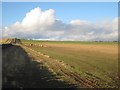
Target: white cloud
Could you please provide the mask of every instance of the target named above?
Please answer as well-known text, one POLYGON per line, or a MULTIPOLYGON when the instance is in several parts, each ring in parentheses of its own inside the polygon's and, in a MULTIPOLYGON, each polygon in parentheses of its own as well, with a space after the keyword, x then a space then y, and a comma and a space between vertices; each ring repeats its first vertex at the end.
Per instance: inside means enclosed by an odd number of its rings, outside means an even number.
POLYGON ((116 18, 111 21, 104 21, 96 23, 94 23, 94 24, 88 21, 84 20, 80 20, 78 19, 70 21, 70 23, 64 23, 60 20, 56 18, 55 17, 55 12, 53 9, 45 10, 47 11, 42 11, 41 8, 38 7, 33 9, 29 12, 28 12, 21 22, 17 22, 10 26, 5 27, 3 31, 3 36, 6 37, 12 37, 25 38, 38 39, 42 40, 41 39, 47 40, 45 39, 52 40, 79 40, 83 41, 92 40, 117 40, 118 38, 118 18, 116 18))
POLYGON ((28 13, 26 15, 24 19, 23 19, 21 24, 25 27, 30 28, 32 28, 36 26, 36 27, 40 26, 38 27, 45 27, 53 24, 55 20, 54 14, 54 10, 50 9, 43 12, 44 11, 40 11, 42 10, 38 7, 32 10, 28 13))
POLYGON ((70 23, 70 24, 75 25, 89 25, 90 23, 90 22, 83 20, 75 19, 77 20, 72 20, 70 23))

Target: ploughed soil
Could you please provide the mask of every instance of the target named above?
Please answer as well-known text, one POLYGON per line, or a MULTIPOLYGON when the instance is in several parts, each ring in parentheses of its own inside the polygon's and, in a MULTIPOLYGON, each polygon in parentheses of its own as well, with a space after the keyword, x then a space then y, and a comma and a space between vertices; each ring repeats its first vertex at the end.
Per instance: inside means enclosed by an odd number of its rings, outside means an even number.
POLYGON ((64 87, 71 88, 76 88, 76 86, 69 84, 67 82, 59 80, 55 75, 50 72, 46 66, 44 66, 42 62, 37 62, 31 59, 22 47, 15 45, 11 45, 13 44, 6 46, 3 48, 2 49, 2 88, 66 88, 64 87))

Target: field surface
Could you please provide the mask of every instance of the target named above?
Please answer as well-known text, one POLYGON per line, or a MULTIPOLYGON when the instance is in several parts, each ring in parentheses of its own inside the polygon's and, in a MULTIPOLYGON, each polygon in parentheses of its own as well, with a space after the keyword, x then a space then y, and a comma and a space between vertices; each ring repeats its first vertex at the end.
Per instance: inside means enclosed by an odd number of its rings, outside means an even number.
MULTIPOLYGON (((82 80, 85 84, 86 82, 86 86, 91 87, 117 87, 118 85, 118 43, 116 42, 89 42, 65 41, 41 41, 23 40, 23 45, 37 52, 42 54, 43 56, 47 56, 51 61, 52 62, 52 60, 56 60, 65 64, 71 71, 77 75, 77 77, 82 78, 82 80), (90 85, 87 85, 88 84, 90 85)), ((48 62, 50 63, 49 66, 53 66, 53 70, 56 71, 57 67, 55 68, 54 63, 53 63, 48 62)), ((81 83, 83 82, 78 82, 81 83)), ((72 78, 71 76, 70 78, 72 78)), ((42 56, 41 57, 42 59, 42 56)), ((68 71, 69 73, 69 70, 68 71)))
POLYGON ((39 88, 43 87, 44 88, 53 88, 57 87, 59 88, 63 87, 74 88, 118 88, 119 84, 118 69, 118 43, 116 42, 88 42, 68 41, 38 41, 30 40, 10 39, 5 39, 1 42, 3 43, 2 49, 3 51, 2 58, 3 60, 2 65, 3 71, 2 79, 3 87, 10 87, 27 88, 31 87, 32 88, 38 87, 39 88))

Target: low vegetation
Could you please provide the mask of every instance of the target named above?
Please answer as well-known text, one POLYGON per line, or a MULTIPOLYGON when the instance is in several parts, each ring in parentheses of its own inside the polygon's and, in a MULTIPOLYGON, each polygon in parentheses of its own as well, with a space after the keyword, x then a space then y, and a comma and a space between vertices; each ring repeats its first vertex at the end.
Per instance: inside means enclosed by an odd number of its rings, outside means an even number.
MULTIPOLYGON (((93 85, 95 87, 118 87, 118 49, 118 43, 116 42, 87 42, 71 41, 43 41, 23 40, 23 45, 33 50, 41 53, 45 56, 46 54, 51 60, 55 60, 54 59, 60 62, 62 62, 66 65, 70 67, 72 71, 73 72, 75 73, 89 84, 93 85)), ((49 65, 52 66, 52 63, 49 65)))
POLYGON ((3 40, 5 45, 6 44, 10 44, 6 46, 8 46, 3 49, 3 57, 4 61, 3 66, 4 70, 3 77, 6 80, 3 80, 3 86, 5 87, 10 84, 14 87, 27 87, 31 86, 32 87, 45 87, 45 86, 49 87, 53 87, 57 85, 57 87, 64 87, 85 88, 118 88, 119 84, 118 67, 118 43, 116 42, 89 42, 69 41, 38 41, 30 40, 10 39, 5 39, 7 40, 3 40), (14 79, 10 82, 12 83, 6 81, 9 81, 5 78, 12 78, 14 79), (48 79, 45 81, 41 78, 45 75, 47 75, 44 77, 48 79), (48 81, 48 84, 46 84, 42 85, 41 81, 47 83, 48 81), (24 76, 29 76, 25 80, 24 76), (39 79, 40 81, 40 82, 35 80, 35 79, 39 79), (29 83, 29 85, 28 86, 24 83, 29 83), (21 71, 17 70, 17 68, 21 70, 23 71, 21 71), (21 74, 23 73, 27 73, 25 75, 21 74), (17 57, 21 57, 18 60, 17 57), (15 73, 20 73, 20 75, 19 75, 15 73), (32 73, 36 73, 33 76, 32 73), (28 68, 26 68, 26 64, 28 68), (6 53, 11 53, 9 54, 6 53), (53 81, 50 80, 52 79, 53 81), (33 82, 31 83, 28 82, 33 82))

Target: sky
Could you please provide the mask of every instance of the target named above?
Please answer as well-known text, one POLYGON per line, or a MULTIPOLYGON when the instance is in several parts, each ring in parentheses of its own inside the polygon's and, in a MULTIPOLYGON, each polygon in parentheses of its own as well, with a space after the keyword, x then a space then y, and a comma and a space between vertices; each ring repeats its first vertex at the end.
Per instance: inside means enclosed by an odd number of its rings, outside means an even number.
POLYGON ((2 12, 3 16, 3 26, 7 26, 11 24, 12 24, 17 21, 20 21, 26 16, 24 15, 32 9, 36 7, 40 7, 43 11, 49 9, 54 9, 56 11, 55 15, 56 13, 56 18, 60 19, 61 20, 66 23, 67 23, 73 19, 78 19, 87 20, 92 22, 96 22, 106 19, 112 20, 113 18, 117 17, 118 7, 116 2, 112 3, 114 2, 108 2, 110 3, 104 2, 103 3, 97 2, 90 2, 86 3, 82 2, 77 3, 79 2, 72 3, 68 2, 64 3, 51 3, 53 2, 47 3, 46 2, 40 3, 32 3, 34 2, 30 3, 26 2, 25 4, 25 2, 21 3, 23 2, 17 3, 19 2, 11 3, 13 2, 9 2, 7 3, 3 3, 3 7, 2 5, 3 11, 2 9, 3 13, 2 12))
POLYGON ((117 23, 118 13, 118 3, 116 2, 68 2, 37 2, 39 3, 31 2, 3 2, 2 5, 2 26, 4 35, 2 36, 9 37, 7 36, 13 37, 28 38, 37 39, 41 39, 60 40, 108 40, 116 40, 117 38, 116 30, 117 26, 115 24, 117 23), (25 32, 29 32, 29 31, 32 33, 26 33, 25 35, 25 32), (92 36, 95 34, 95 37, 92 36), (34 23, 29 23, 32 22, 34 23))
POLYGON ((3 2, 119 2, 119 0, 0 0, 3 2))

